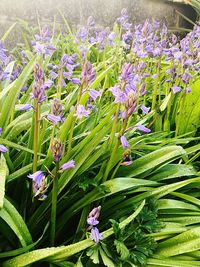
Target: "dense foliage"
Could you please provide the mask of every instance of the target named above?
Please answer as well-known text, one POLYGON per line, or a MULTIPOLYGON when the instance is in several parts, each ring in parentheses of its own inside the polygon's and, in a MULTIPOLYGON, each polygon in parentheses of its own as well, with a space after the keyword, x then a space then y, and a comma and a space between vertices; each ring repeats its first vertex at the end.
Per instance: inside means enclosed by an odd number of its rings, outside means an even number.
POLYGON ((170 34, 166 26, 158 21, 147 20, 142 24, 134 27, 129 23, 127 11, 123 9, 112 30, 97 26, 93 18, 89 17, 86 26, 79 26, 77 30, 71 30, 65 18, 61 14, 67 31, 56 32, 55 22, 51 32, 48 27, 39 25, 39 31, 20 21, 19 26, 25 43, 19 44, 11 51, 6 50, 4 43, 13 27, 3 36, 0 46, 0 263, 3 267, 37 266, 145 266, 153 267, 160 266, 185 267, 200 266, 199 256, 200 240, 200 190, 199 163, 200 149, 198 133, 200 124, 199 88, 200 84, 200 26, 196 24, 192 31, 181 39, 174 34, 170 34))

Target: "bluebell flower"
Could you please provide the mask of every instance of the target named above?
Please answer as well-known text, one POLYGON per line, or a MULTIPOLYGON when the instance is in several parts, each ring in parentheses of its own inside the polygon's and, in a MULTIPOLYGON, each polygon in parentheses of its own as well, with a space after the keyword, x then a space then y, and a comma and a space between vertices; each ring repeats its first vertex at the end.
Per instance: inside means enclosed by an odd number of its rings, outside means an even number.
POLYGON ((61 170, 62 172, 68 169, 75 168, 75 161, 73 160, 72 160, 68 161, 68 162, 63 164, 60 168, 60 172, 61 170))
POLYGON ((99 243, 100 240, 103 240, 103 236, 102 235, 99 231, 98 228, 94 227, 91 229, 91 232, 90 239, 94 241, 95 243, 99 243))
POLYGON ((182 88, 178 86, 173 86, 172 89, 173 93, 175 94, 183 90, 182 89, 182 88))
POLYGON ((42 186, 42 181, 44 176, 44 172, 42 171, 36 171, 35 173, 31 174, 30 173, 27 177, 31 179, 37 184, 40 186, 41 184, 42 186))
POLYGON ((84 117, 88 117, 90 113, 90 110, 86 110, 83 105, 79 105, 81 104, 77 105, 77 107, 76 111, 75 116, 77 116, 78 119, 80 119, 84 117))
POLYGON ((128 148, 129 146, 129 144, 125 136, 124 135, 120 137, 121 145, 122 143, 123 148, 128 148))
POLYGON ((26 111, 31 109, 32 108, 34 107, 30 104, 24 104, 26 105, 22 105, 20 108, 21 111, 26 111))
POLYGON ((3 153, 7 153, 8 151, 8 150, 4 145, 0 145, 0 152, 3 153))
POLYGON ((136 127, 138 130, 144 133, 150 133, 151 131, 151 130, 143 125, 139 124, 137 124, 136 127))

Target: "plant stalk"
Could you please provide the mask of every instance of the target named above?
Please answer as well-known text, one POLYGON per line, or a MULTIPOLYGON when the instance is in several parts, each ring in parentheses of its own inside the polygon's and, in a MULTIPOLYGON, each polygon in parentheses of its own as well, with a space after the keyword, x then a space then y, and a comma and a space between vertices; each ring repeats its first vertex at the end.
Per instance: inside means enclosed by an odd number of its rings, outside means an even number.
POLYGON ((50 245, 53 246, 54 246, 55 242, 55 238, 56 222, 57 204, 58 185, 59 173, 59 162, 56 162, 56 170, 55 177, 53 179, 52 199, 51 219, 50 239, 50 245))

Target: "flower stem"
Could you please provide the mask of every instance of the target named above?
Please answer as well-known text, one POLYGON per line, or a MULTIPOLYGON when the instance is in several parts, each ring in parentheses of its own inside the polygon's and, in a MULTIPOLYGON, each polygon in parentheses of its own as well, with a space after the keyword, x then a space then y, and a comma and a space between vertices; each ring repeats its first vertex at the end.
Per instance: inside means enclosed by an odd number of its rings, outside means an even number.
POLYGON ((33 168, 33 172, 36 172, 37 171, 37 167, 38 151, 39 135, 39 131, 40 115, 40 107, 37 101, 35 103, 35 119, 34 126, 35 124, 34 129, 34 151, 33 168))
POLYGON ((52 199, 51 219, 51 223, 50 238, 50 245, 53 246, 54 246, 55 240, 55 236, 56 222, 57 204, 57 198, 58 188, 59 170, 59 162, 56 162, 56 170, 55 177, 53 179, 52 199))

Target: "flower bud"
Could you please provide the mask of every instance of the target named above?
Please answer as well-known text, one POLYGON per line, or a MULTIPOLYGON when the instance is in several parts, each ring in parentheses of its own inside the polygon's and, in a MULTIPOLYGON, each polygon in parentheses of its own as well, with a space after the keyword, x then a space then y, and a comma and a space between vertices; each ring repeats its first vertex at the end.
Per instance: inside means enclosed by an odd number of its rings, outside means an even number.
POLYGON ((53 155, 54 161, 57 162, 61 160, 64 149, 62 144, 61 141, 55 138, 56 139, 53 139, 51 146, 51 150, 53 155))

